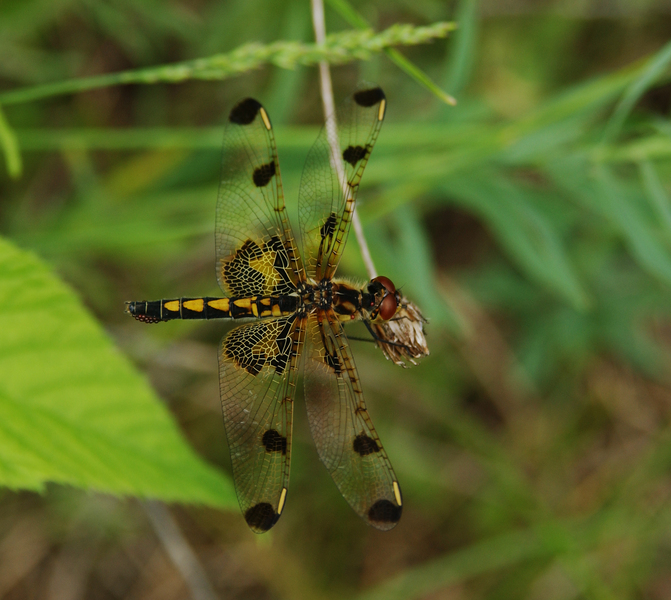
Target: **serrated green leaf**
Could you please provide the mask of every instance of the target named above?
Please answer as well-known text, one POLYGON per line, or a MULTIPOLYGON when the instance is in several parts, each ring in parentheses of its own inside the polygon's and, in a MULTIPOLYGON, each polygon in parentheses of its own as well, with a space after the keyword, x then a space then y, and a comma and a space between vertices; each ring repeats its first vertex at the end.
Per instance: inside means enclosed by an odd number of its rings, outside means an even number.
POLYGON ((46 482, 55 482, 103 492, 230 507, 236 504, 234 491, 228 479, 198 458, 184 441, 169 414, 143 379, 114 346, 72 292, 32 254, 18 249, 6 240, 0 239, 0 423, 0 484, 15 489, 43 490, 46 482))

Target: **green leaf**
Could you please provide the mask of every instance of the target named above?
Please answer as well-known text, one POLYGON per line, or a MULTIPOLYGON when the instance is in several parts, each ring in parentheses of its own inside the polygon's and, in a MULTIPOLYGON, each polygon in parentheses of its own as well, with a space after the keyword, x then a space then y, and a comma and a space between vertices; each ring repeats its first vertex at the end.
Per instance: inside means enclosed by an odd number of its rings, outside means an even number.
POLYGON ((184 441, 169 414, 147 384, 115 347, 73 293, 32 254, 18 249, 6 240, 0 239, 0 398, 0 484, 15 489, 43 490, 46 482, 55 482, 103 492, 230 507, 236 504, 234 491, 228 479, 198 458, 184 441))

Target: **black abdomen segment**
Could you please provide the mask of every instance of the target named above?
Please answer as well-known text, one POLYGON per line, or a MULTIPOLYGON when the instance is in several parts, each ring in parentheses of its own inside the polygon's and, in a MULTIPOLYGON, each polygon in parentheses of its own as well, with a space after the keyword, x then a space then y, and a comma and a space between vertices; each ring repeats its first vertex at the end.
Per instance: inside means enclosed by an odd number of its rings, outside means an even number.
POLYGON ((242 298, 213 298, 209 297, 193 298, 167 299, 152 301, 134 301, 126 303, 126 312, 138 320, 147 323, 154 323, 176 319, 208 319, 225 318, 229 319, 263 317, 277 317, 294 313, 298 306, 298 296, 283 296, 269 297, 255 296, 242 298))

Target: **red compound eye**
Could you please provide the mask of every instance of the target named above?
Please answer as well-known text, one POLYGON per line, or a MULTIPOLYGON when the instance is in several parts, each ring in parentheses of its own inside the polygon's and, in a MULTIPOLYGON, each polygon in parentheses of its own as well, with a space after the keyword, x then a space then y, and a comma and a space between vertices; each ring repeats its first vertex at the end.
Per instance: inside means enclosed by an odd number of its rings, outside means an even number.
POLYGON ((379 314, 382 319, 386 321, 392 318, 396 312, 397 308, 397 303, 395 295, 388 294, 382 301, 380 305, 379 314))
POLYGON ((383 285, 388 292, 395 295, 396 289, 392 281, 388 278, 384 276, 377 276, 372 281, 378 282, 383 285))
POLYGON ((379 309, 379 315, 384 321, 391 319, 395 314, 397 309, 396 288, 390 279, 384 276, 380 276, 373 279, 372 281, 380 283, 387 291, 387 293, 380 304, 379 309))

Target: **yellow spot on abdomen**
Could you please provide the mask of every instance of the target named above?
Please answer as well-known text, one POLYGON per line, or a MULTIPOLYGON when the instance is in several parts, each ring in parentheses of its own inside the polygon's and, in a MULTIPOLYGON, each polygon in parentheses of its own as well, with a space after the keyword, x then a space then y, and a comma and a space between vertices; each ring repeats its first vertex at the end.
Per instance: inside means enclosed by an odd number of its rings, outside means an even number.
POLYGON ((230 308, 229 299, 227 298, 218 299, 214 300, 208 302, 208 306, 214 309, 226 312, 229 312, 230 308))
POLYGON ((234 305, 240 308, 249 309, 251 305, 250 298, 241 298, 234 301, 234 305))
POLYGON ((200 299, 191 300, 183 302, 183 306, 189 310, 198 312, 202 312, 204 308, 204 301, 201 297, 200 299))
POLYGON ((163 305, 165 309, 171 311, 171 312, 175 312, 179 311, 180 304, 178 300, 175 300, 167 302, 163 305))

